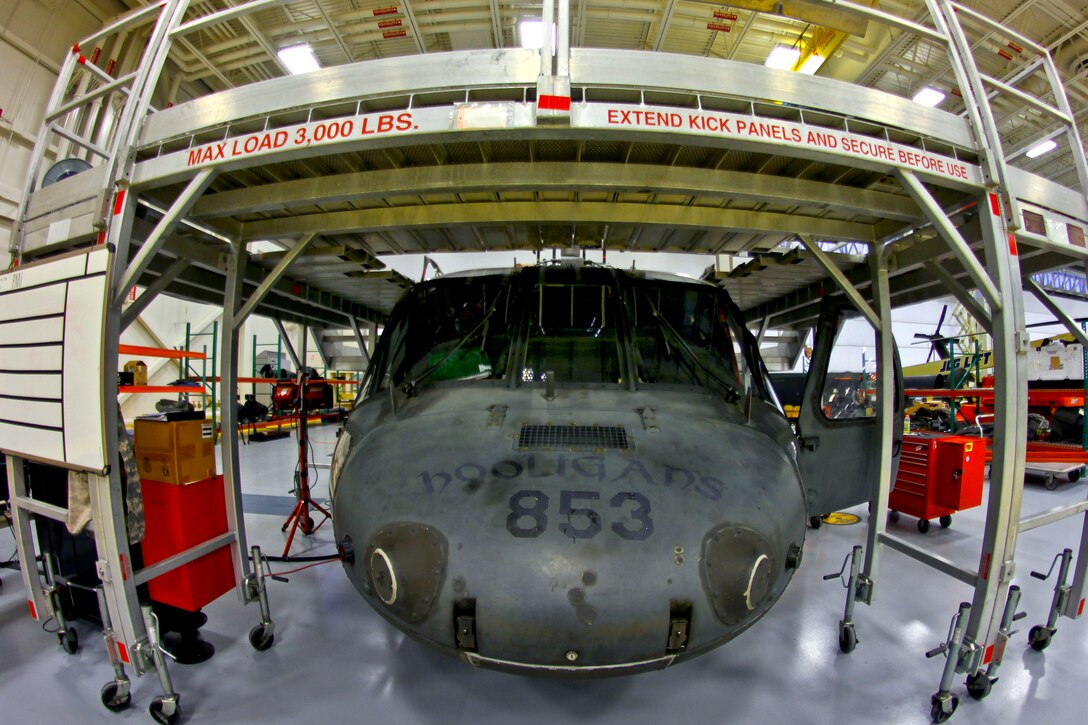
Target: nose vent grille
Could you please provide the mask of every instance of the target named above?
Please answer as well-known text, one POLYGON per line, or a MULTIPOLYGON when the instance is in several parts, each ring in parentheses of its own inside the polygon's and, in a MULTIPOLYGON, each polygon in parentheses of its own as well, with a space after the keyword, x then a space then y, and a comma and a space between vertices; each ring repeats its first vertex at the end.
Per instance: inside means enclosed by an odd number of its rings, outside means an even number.
POLYGON ((605 449, 626 450, 630 448, 625 428, 621 426, 545 425, 525 425, 521 428, 518 444, 519 450, 594 449, 605 449))

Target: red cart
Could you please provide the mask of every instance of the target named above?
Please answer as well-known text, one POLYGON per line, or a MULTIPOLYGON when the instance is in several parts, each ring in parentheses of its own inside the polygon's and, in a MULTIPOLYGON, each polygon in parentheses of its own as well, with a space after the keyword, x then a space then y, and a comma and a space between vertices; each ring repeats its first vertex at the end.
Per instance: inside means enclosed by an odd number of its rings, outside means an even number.
POLYGON ((985 444, 977 437, 919 433, 904 436, 895 483, 889 497, 889 518, 894 521, 901 512, 918 518, 918 530, 923 533, 929 531, 931 519, 938 519, 942 528, 950 527, 953 513, 981 505, 985 460, 985 444))

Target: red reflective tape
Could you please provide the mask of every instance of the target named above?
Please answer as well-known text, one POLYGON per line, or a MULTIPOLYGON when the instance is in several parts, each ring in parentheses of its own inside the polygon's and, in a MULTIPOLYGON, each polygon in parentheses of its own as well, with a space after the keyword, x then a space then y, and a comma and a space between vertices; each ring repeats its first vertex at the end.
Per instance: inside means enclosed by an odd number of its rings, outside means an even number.
POLYGON ((989 664, 993 656, 994 652, 994 645, 990 645, 986 650, 984 655, 982 664, 989 664))
POLYGON ((123 205, 125 193, 125 189, 120 189, 117 193, 115 200, 113 211, 113 215, 119 215, 123 209, 123 205))
POLYGON ((1009 252, 1013 256, 1018 256, 1018 249, 1016 241, 1015 234, 1011 232, 1008 235, 1009 252))
POLYGON ((73 45, 71 51, 73 53, 79 53, 79 44, 77 43, 73 45))
POLYGON ((38 620, 38 617, 34 603, 32 600, 27 600, 27 603, 31 617, 36 620, 38 620))
POLYGON ((127 664, 131 664, 129 654, 127 648, 123 642, 117 642, 117 647, 120 658, 123 662, 127 664))
POLYGON ((1082 599, 1079 604, 1078 613, 1078 617, 1082 615, 1085 607, 1085 599, 1082 599))
POLYGON ((102 230, 98 235, 96 242, 96 244, 100 245, 105 243, 106 241, 107 234, 105 230, 102 230))
POLYGON ((990 193, 989 197, 992 214, 995 216, 1000 216, 1001 214, 1000 204, 999 197, 995 193, 990 193))
MULTIPOLYGON (((112 76, 116 63, 116 59, 111 59, 106 63, 105 71, 107 74, 112 76)), ((171 103, 167 106, 172 105, 171 103)))
POLYGON ((101 48, 96 46, 90 59, 92 63, 97 64, 101 54, 101 48))
POLYGON ((549 110, 569 111, 571 107, 571 100, 569 96, 541 95, 538 99, 538 109, 549 110))
POLYGON ((87 60, 84 56, 80 55, 79 55, 77 59, 77 62, 81 64, 86 64, 87 60))
POLYGON ((119 558, 121 568, 122 580, 127 582, 128 576, 128 565, 125 557, 122 553, 119 558))
POLYGON ((983 580, 988 580, 990 566, 992 559, 992 552, 986 552, 983 557, 980 575, 983 580))

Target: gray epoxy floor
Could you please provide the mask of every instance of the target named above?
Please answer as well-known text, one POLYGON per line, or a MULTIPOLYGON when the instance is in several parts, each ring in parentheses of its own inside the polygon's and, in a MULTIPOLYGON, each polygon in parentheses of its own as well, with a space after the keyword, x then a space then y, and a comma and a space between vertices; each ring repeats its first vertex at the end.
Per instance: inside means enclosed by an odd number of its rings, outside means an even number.
MULTIPOLYGON (((929 697, 936 689, 944 659, 927 660, 923 653, 943 639, 958 602, 970 595, 964 586, 892 551, 883 554, 875 606, 857 608, 859 645, 851 655, 840 655, 836 636, 845 590, 836 582, 822 580, 866 534, 863 524, 810 531, 803 565, 781 600, 760 623, 725 647, 671 669, 625 678, 582 682, 537 680, 474 669, 409 641, 367 607, 335 563, 298 572, 286 584, 272 582, 270 596, 277 629, 275 646, 264 654, 253 651, 246 636, 260 612, 228 595, 206 608, 210 620, 203 634, 218 650, 206 664, 170 668, 188 723, 356 722, 361 723, 535 723, 548 722, 653 723, 929 723, 929 697)), ((1088 622, 1063 619, 1051 648, 1040 654, 1026 647, 1026 630, 1045 620, 1053 585, 1027 577, 1030 569, 1044 569, 1063 546, 1077 547, 1080 517, 1021 536, 1017 582, 1025 590, 1021 608, 1029 612, 1007 652, 999 681, 990 697, 978 703, 965 695, 962 675, 954 687, 962 702, 951 723, 1084 723, 1088 622)), ((152 675, 134 682, 133 707, 118 715, 99 705, 99 689, 112 675, 95 629, 77 622, 83 649, 67 657, 28 615, 17 572, 0 569, 0 723, 151 723, 146 707, 159 688, 152 675)), ((277 505, 286 508, 297 444, 291 439, 243 447, 243 489, 254 509, 273 512, 245 516, 249 540, 278 555, 284 542, 277 505)), ((982 509, 957 514, 951 529, 917 533, 914 519, 905 516, 892 530, 962 564, 973 563, 979 557, 982 509)), ((1030 485, 1024 495, 1025 515, 1086 497, 1084 481, 1051 491, 1030 485)), ((326 525, 311 539, 295 544, 293 555, 332 552, 332 530, 326 525)), ((314 451, 320 462, 332 454, 333 428, 314 431, 314 451)), ((6 559, 15 546, 6 532, 0 540, 0 558, 6 559)), ((315 496, 327 495, 327 472, 321 470, 315 496)))

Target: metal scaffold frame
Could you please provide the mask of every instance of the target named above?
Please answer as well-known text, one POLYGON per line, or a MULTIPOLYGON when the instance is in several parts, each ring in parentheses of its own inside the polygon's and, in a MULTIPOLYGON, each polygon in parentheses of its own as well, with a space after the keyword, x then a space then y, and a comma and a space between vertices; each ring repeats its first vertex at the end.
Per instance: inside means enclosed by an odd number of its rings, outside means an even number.
MULTIPOLYGON (((1059 75, 1045 48, 1005 28, 1001 31, 1039 56, 1023 73, 1002 82, 978 72, 964 25, 993 29, 996 23, 950 0, 927 0, 932 27, 846 1, 837 6, 944 46, 966 103, 966 125, 942 127, 943 115, 899 103, 858 103, 872 92, 813 77, 813 90, 780 83, 781 73, 755 66, 724 80, 689 72, 719 61, 690 60, 664 70, 625 50, 620 64, 605 51, 570 48, 569 0, 545 0, 545 20, 560 19, 555 48, 507 52, 501 65, 490 51, 461 52, 466 78, 450 80, 444 91, 464 91, 463 100, 446 106, 414 106, 415 95, 437 90, 421 71, 418 88, 396 88, 409 74, 350 75, 341 68, 324 69, 322 78, 341 80, 343 98, 323 98, 298 77, 266 82, 288 92, 272 93, 268 84, 226 92, 202 114, 153 110, 150 103, 172 45, 187 34, 265 8, 268 0, 257 0, 184 23, 188 0, 171 0, 125 16, 85 40, 65 59, 33 157, 12 249, 17 262, 31 251, 29 221, 47 150, 56 135, 102 161, 95 166, 97 243, 111 250, 102 341, 102 400, 116 399, 115 355, 122 331, 155 296, 187 276, 196 260, 212 258, 223 274, 219 401, 236 399, 240 325, 265 305, 318 235, 392 226, 394 217, 368 211, 271 219, 239 225, 229 233, 194 221, 199 204, 231 204, 204 196, 221 173, 338 150, 389 149, 418 137, 438 142, 498 138, 660 139, 661 129, 641 123, 650 91, 672 88, 692 94, 699 124, 714 120, 715 129, 689 127, 693 145, 757 150, 843 160, 893 175, 922 214, 872 193, 856 203, 894 223, 885 237, 865 238, 866 225, 816 219, 797 237, 877 332, 879 411, 882 442, 863 563, 856 548, 844 623, 851 626, 854 601, 874 604, 882 546, 887 546, 974 588, 972 602, 962 605, 943 651, 949 659, 933 704, 934 719, 948 718, 956 706, 950 690, 954 673, 966 673, 972 695, 992 685, 1016 606, 1015 551, 1018 532, 1087 511, 1085 503, 1020 521, 1027 406, 1027 337, 1021 289, 1032 291, 1083 343, 1083 333, 1022 270, 1017 242, 1083 261, 1085 253, 1020 228, 1024 174, 1008 166, 989 104, 996 93, 1012 95, 1062 122, 1084 188, 1088 188, 1088 168, 1059 75), (995 401, 993 465, 985 528, 977 569, 956 564, 885 532, 887 501, 893 475, 894 394, 891 276, 912 255, 994 335, 995 401), (957 161, 955 177, 880 158, 821 148, 800 150, 784 141, 749 141, 714 134, 738 119, 754 118, 769 86, 793 102, 781 112, 797 114, 796 130, 836 129, 845 138, 858 139, 851 125, 882 126, 887 148, 894 148, 894 129, 907 129, 949 151, 931 156, 957 161), (363 98, 406 97, 405 110, 380 134, 282 148, 247 142, 264 134, 305 135, 316 127, 313 110, 336 101, 354 103, 353 127, 387 123, 365 109, 363 98), (148 33, 147 50, 133 71, 70 99, 66 92, 78 67, 97 77, 102 73, 79 54, 79 48, 139 28, 148 33), (820 247, 826 239, 869 245, 866 284, 844 273, 820 247), (935 230, 947 263, 893 247, 908 222, 935 230), (952 217, 965 208, 945 209, 929 188, 934 186, 969 193, 980 239, 968 240, 952 217), (193 252, 157 266, 180 224, 214 238, 216 253, 178 243, 193 252), (258 277, 246 244, 259 238, 292 242, 276 264, 258 277), (96 124, 83 109, 119 97, 126 102, 107 136, 87 137, 96 124), (1034 72, 1044 72, 1054 93, 1054 107, 1027 96, 1015 85, 1034 72), (504 88, 522 99, 479 109, 469 92, 474 88, 504 88), (639 103, 593 102, 590 94, 618 88, 637 92, 639 103), (164 209, 141 195, 172 183, 182 186, 164 209), (287 99, 306 121, 271 122, 287 99), (744 112, 717 112, 705 99, 725 97, 744 112), (136 222, 140 205, 159 214, 149 231, 136 222), (262 120, 263 131, 232 131, 232 122, 262 120), (137 283, 147 289, 126 311, 121 303, 137 283), (853 118, 856 105, 868 109, 869 117, 853 118), (227 143, 241 152, 226 158, 227 143), (842 97, 823 91, 846 88, 842 97), (971 246, 981 241, 982 260, 971 246)), ((222 456, 230 532, 142 572, 131 572, 118 455, 118 427, 104 423, 104 466, 90 473, 93 516, 107 626, 107 648, 122 687, 123 663, 160 675, 167 709, 177 704, 153 629, 136 596, 137 583, 229 544, 241 601, 261 604, 260 635, 273 635, 258 550, 248 553, 242 515, 236 407, 222 406, 222 456)), ((8 452, 20 557, 29 598, 36 613, 52 609, 37 572, 29 516, 62 517, 64 513, 28 498, 18 452, 8 452)), ((572 185, 571 176, 596 189, 616 182, 591 167, 585 171, 569 168, 537 182, 509 169, 481 172, 482 184, 572 185)), ((347 323, 367 358, 377 326, 364 341, 358 320, 381 321, 380 312, 317 293, 309 301, 324 314, 347 323)), ((1061 616, 1080 617, 1088 567, 1088 515, 1070 585, 1062 599, 1061 616)), ((782 178, 765 187, 726 172, 710 172, 716 183, 746 184, 753 199, 795 192, 782 178)), ((753 213, 734 223, 772 232, 792 228, 787 220, 753 213)), ((297 192, 286 182, 245 202, 270 208, 297 192)), ((466 182, 415 171, 417 183, 435 189, 459 188, 466 182)), ((658 213, 651 221, 679 223, 707 211, 685 206, 683 215, 658 213)), ((612 209, 585 206, 595 220, 621 222, 612 209)), ((1072 204, 1074 219, 1088 219, 1082 194, 1072 204)), ((677 174, 666 182, 688 189, 699 181, 677 174)), ((444 220, 430 209, 419 224, 437 226, 444 220)), ((244 189, 215 195, 238 201, 252 192, 244 189)), ((407 61, 388 58, 381 67, 403 70, 407 61)), ((540 214, 539 206, 522 205, 513 213, 540 214)), ((418 62, 424 70, 442 67, 429 57, 418 62)), ((68 249, 51 234, 50 249, 68 249)), ((390 174, 390 185, 407 177, 390 174)), ((772 312, 760 319, 764 332, 772 312)))

